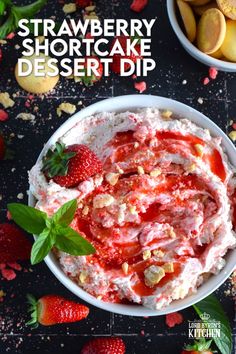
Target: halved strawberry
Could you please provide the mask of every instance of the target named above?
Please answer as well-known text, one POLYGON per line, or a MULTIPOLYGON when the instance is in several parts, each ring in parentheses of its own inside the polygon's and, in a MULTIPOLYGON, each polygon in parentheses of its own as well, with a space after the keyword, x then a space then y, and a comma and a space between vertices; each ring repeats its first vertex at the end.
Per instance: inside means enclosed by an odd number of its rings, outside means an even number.
POLYGON ((17 227, 13 224, 9 223, 0 224, 0 263, 7 263, 16 262, 20 260, 28 260, 30 257, 31 245, 24 233, 24 232, 17 227))
POLYGON ((46 155, 43 159, 43 166, 42 170, 48 178, 52 178, 54 182, 62 186, 67 187, 73 187, 77 185, 81 182, 94 175, 102 171, 102 164, 94 152, 89 149, 86 145, 78 144, 71 145, 66 147, 64 143, 56 143, 55 149, 49 149, 46 155))
POLYGON ((126 350, 125 345, 122 339, 117 337, 100 337, 102 338, 93 339, 88 342, 84 345, 82 349, 81 354, 124 354, 126 350))
POLYGON ((46 326, 63 323, 67 323, 76 322, 81 320, 87 317, 89 313, 89 309, 87 306, 68 300, 61 296, 57 295, 46 295, 42 297, 37 301, 32 295, 28 294, 27 298, 30 305, 29 311, 31 312, 31 320, 26 323, 29 325, 33 325, 35 328, 39 323, 46 326))

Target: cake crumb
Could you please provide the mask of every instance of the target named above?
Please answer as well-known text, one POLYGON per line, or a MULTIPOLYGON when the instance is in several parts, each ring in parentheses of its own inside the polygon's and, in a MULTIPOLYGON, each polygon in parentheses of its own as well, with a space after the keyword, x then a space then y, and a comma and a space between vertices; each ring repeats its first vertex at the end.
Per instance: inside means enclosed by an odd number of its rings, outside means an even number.
POLYGON ((67 3, 69 4, 65 4, 62 9, 65 14, 68 14, 76 12, 76 4, 74 3, 67 3))
POLYGON ((60 118, 62 114, 62 112, 69 114, 71 114, 75 113, 76 109, 76 106, 73 104, 66 102, 62 102, 64 103, 61 103, 57 109, 57 114, 60 118))
POLYGON ((3 106, 5 108, 13 107, 15 103, 10 97, 9 93, 7 92, 1 92, 0 95, 0 102, 3 106))

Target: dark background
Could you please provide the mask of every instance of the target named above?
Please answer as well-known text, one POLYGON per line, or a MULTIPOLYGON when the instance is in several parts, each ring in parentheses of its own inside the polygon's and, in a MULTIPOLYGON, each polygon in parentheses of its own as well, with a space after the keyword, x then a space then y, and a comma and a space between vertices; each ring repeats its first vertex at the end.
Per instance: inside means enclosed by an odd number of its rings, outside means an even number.
MULTIPOLYGON (((93 336, 114 335, 122 336, 127 346, 127 354, 165 354, 180 353, 184 343, 188 342, 188 321, 197 317, 192 308, 182 311, 185 320, 183 324, 170 329, 165 325, 165 317, 139 318, 115 315, 90 306, 90 314, 87 320, 75 324, 46 327, 41 326, 34 330, 24 326, 27 317, 25 300, 27 292, 39 297, 46 294, 57 293, 75 301, 79 300, 57 281, 44 263, 32 267, 26 263, 13 281, 1 280, 0 287, 6 294, 4 302, 0 304, 0 354, 7 353, 31 354, 36 353, 55 353, 78 354, 84 342, 93 336)), ((0 65, 0 91, 6 91, 15 96, 15 106, 8 110, 10 118, 7 122, 0 122, 0 128, 12 141, 12 147, 15 151, 15 160, 0 163, 0 193, 2 197, 0 204, 2 222, 6 220, 6 202, 17 201, 18 192, 24 194, 23 202, 27 203, 27 172, 33 165, 44 144, 56 129, 69 117, 64 113, 60 119, 56 114, 56 108, 64 101, 76 104, 78 110, 95 102, 109 97, 135 93, 134 82, 131 78, 120 78, 114 75, 87 89, 71 80, 61 79, 54 92, 45 96, 35 96, 27 108, 28 94, 19 88, 14 78, 13 70, 22 49, 14 46, 21 43, 21 39, 17 36, 2 47, 3 59, 0 65), (20 112, 29 112, 36 115, 35 125, 15 118, 20 112)), ((230 129, 229 122, 236 119, 236 74, 219 72, 217 79, 204 86, 201 81, 208 73, 208 68, 191 58, 180 45, 168 22, 165 0, 149 0, 149 5, 140 15, 130 11, 129 6, 132 0, 96 0, 97 12, 100 18, 157 18, 152 38, 152 53, 158 67, 145 79, 148 88, 145 93, 169 97, 186 103, 204 113, 214 121, 227 133, 230 129), (199 104, 199 98, 204 102, 199 104)), ((225 283, 216 293, 233 325, 235 326, 235 313, 233 300, 223 292, 229 288, 229 283, 225 283)), ((61 4, 55 0, 49 0, 47 5, 40 13, 39 18, 48 18, 53 15, 59 23, 64 16, 61 4)), ((79 11, 70 17, 77 18, 82 15, 79 11)), ((18 4, 28 3, 19 0, 18 4)))

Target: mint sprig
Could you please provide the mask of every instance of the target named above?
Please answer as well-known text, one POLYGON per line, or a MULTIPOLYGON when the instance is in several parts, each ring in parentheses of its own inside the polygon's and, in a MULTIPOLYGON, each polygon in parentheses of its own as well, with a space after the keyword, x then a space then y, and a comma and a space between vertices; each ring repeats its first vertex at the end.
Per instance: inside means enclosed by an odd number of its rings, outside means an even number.
POLYGON ((0 38, 4 38, 10 33, 14 31, 18 27, 18 23, 21 19, 26 18, 30 19, 36 15, 42 7, 46 4, 47 0, 38 0, 33 3, 29 5, 23 6, 17 6, 13 4, 11 0, 1 0, 0 9, 0 15, 4 17, 3 18, 0 23, 0 38))
POLYGON ((72 221, 77 208, 77 200, 74 199, 61 206, 53 216, 48 217, 47 214, 39 210, 20 203, 12 203, 8 204, 8 209, 14 221, 23 229, 30 233, 32 233, 37 236, 36 240, 33 245, 31 252, 31 262, 33 265, 42 261, 50 251, 54 247, 69 254, 77 256, 93 254, 95 250, 93 246, 77 232, 69 226, 72 221))
POLYGON ((220 338, 216 337, 212 338, 221 353, 222 354, 231 354, 233 345, 232 340, 232 332, 230 324, 228 318, 225 313, 219 301, 214 295, 210 295, 193 306, 196 312, 204 323, 211 323, 214 321, 220 322, 220 338), (203 313, 207 313, 210 316, 208 320, 201 318, 203 313))

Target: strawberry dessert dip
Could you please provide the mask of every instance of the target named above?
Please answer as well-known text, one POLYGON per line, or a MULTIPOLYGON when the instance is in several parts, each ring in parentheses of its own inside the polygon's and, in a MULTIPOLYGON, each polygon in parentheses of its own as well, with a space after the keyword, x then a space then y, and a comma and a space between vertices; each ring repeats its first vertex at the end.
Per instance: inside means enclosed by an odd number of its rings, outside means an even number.
POLYGON ((134 112, 112 113, 101 113, 79 121, 74 127, 61 137, 59 142, 72 151, 77 144, 90 151, 91 162, 97 158, 93 175, 89 161, 83 165, 81 180, 76 184, 73 179, 58 180, 58 177, 48 178, 43 171, 43 161, 37 163, 28 174, 32 192, 37 199, 37 208, 51 215, 64 203, 76 197, 79 204, 71 226, 92 244, 96 250, 94 254, 86 256, 72 256, 60 251, 55 251, 63 271, 84 290, 103 301, 119 303, 137 303, 152 309, 159 310, 169 305, 172 301, 184 298, 194 292, 210 275, 218 273, 225 265, 224 257, 228 250, 236 247, 236 236, 234 230, 235 172, 221 146, 221 138, 211 136, 209 131, 198 126, 186 118, 180 119, 169 111, 160 111, 154 108, 147 108, 134 112))

